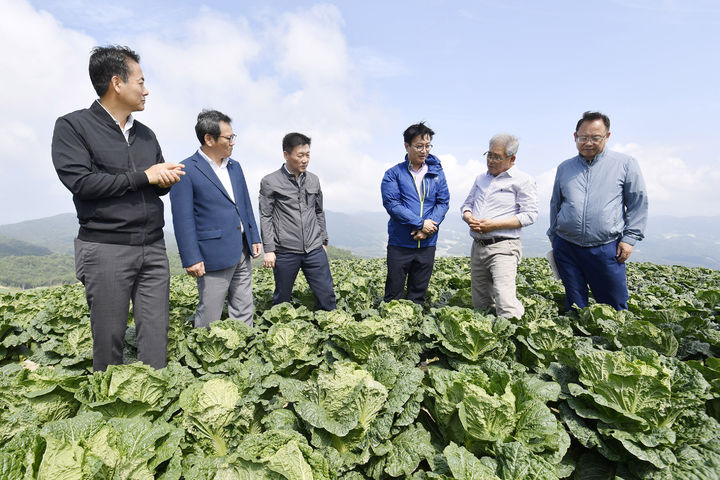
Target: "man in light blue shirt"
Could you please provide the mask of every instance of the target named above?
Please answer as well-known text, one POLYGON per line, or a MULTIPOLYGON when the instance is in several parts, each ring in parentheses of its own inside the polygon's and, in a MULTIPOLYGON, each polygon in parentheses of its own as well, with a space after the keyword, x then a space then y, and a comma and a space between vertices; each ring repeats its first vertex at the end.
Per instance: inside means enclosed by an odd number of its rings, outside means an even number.
POLYGON ((609 135, 610 119, 600 112, 585 112, 577 124, 574 136, 579 155, 563 162, 557 169, 550 206, 550 227, 547 233, 553 246, 553 252, 558 271, 565 288, 567 310, 574 305, 584 309, 588 304, 588 286, 597 302, 609 304, 618 310, 627 309, 628 292, 626 283, 625 264, 636 242, 642 240, 648 213, 648 201, 644 181, 637 161, 633 157, 605 149, 609 135))
POLYGON ((487 159, 487 172, 478 176, 461 208, 462 219, 470 226, 470 234, 474 240, 471 252, 471 289, 474 308, 495 307, 496 315, 508 318, 521 318, 525 309, 516 296, 516 279, 517 267, 521 260, 522 252, 520 237, 521 229, 534 223, 538 215, 536 183, 532 177, 515 167, 516 154, 519 146, 517 137, 507 134, 497 134, 489 141, 489 151, 484 154, 487 159))

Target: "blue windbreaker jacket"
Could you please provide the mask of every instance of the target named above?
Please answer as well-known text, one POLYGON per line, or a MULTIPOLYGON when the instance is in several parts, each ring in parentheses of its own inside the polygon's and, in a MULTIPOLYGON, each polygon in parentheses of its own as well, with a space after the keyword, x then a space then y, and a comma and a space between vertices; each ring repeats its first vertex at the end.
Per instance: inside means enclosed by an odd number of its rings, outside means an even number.
POLYGON ((557 170, 550 205, 550 227, 547 232, 552 243, 555 235, 582 247, 592 247, 606 244, 619 239, 623 242, 632 245, 643 238, 648 216, 648 200, 645 185, 638 163, 634 158, 624 154, 606 149, 597 155, 591 165, 579 155, 561 163, 557 170))
POLYGON ((430 219, 440 224, 443 220, 449 208, 449 193, 445 176, 439 159, 433 155, 429 155, 425 161, 428 167, 427 173, 423 179, 421 191, 418 191, 413 177, 409 170, 410 164, 406 154, 405 160, 386 171, 381 184, 381 189, 383 204, 390 217, 388 224, 388 245, 412 248, 418 248, 436 245, 438 233, 424 240, 414 240, 409 232, 421 229, 425 219, 430 219))

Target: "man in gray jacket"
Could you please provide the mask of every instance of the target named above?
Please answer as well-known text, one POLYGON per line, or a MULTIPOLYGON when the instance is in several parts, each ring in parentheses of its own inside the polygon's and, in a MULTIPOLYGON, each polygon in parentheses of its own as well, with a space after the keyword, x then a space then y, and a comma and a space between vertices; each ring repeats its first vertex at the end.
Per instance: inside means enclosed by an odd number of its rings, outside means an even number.
POLYGON ((317 308, 330 311, 337 307, 326 250, 328 239, 325 224, 321 190, 318 176, 306 171, 310 158, 310 138, 300 133, 289 133, 284 137, 282 146, 285 163, 280 169, 264 177, 261 182, 259 198, 262 243, 265 252, 263 260, 264 267, 274 268, 275 290, 273 296, 273 305, 290 301, 295 278, 301 268, 317 301, 317 308))
POLYGON ((648 213, 648 201, 644 181, 637 161, 631 157, 605 148, 609 135, 610 119, 600 112, 585 112, 577 124, 574 136, 579 155, 563 162, 557 169, 550 206, 550 227, 547 233, 553 246, 554 258, 565 289, 567 310, 574 305, 584 309, 588 304, 588 285, 597 302, 608 304, 618 310, 627 309, 628 292, 626 283, 625 264, 636 242, 642 240, 648 213))

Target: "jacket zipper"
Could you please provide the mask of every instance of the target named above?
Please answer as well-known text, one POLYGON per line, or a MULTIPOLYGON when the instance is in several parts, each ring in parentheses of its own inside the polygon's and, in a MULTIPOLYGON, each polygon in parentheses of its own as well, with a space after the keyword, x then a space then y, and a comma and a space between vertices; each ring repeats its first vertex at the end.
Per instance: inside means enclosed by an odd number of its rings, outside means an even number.
POLYGON ((583 241, 586 242, 586 238, 587 234, 586 229, 586 220, 590 189, 591 177, 591 169, 592 165, 587 165, 586 170, 586 186, 584 194, 583 210, 582 217, 582 229, 581 227, 583 241))
MULTIPOLYGON (((414 177, 410 169, 410 162, 408 162, 408 171, 411 176, 411 181, 412 181, 419 198, 420 202, 420 216, 423 217, 424 205, 424 199, 426 198, 427 190, 426 183, 427 179, 426 176, 423 178, 422 183, 423 191, 421 196, 421 194, 414 179, 414 177)), ((417 247, 421 249, 421 240, 417 240, 417 247)))
MULTIPOLYGON (((145 245, 146 241, 147 229, 148 218, 147 205, 144 192, 142 188, 138 188, 138 192, 140 193, 142 200, 143 211, 144 215, 144 219, 142 235, 142 245, 145 245)), ((137 172, 138 171, 133 159, 132 150, 131 152, 129 137, 126 141, 128 150, 128 159, 133 172, 137 172)), ((124 133, 123 136, 124 139, 124 133)))

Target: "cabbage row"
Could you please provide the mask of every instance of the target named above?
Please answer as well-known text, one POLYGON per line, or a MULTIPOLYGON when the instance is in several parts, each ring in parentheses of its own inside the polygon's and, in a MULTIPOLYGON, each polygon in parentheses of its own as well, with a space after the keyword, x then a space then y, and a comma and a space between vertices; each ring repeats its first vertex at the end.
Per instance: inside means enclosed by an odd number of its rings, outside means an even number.
POLYGON ((169 366, 158 371, 137 362, 133 321, 125 338, 126 365, 108 367, 106 372, 91 373, 92 346, 87 308, 80 285, 0 295, 0 479, 394 479, 720 479, 720 272, 706 269, 629 264, 630 310, 621 313, 596 303, 579 312, 562 313, 563 291, 541 259, 525 259, 519 271, 518 290, 527 312, 522 320, 508 320, 471 308, 468 258, 444 258, 437 261, 424 309, 406 301, 381 302, 386 268, 382 260, 344 260, 331 263, 339 308, 332 312, 313 312, 313 297, 301 275, 291 303, 271 307, 273 279, 269 270, 255 270, 256 323, 253 328, 233 319, 214 322, 209 329, 193 329, 191 316, 197 301, 194 279, 182 276, 172 278, 169 366))

